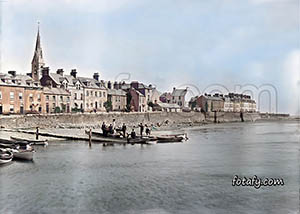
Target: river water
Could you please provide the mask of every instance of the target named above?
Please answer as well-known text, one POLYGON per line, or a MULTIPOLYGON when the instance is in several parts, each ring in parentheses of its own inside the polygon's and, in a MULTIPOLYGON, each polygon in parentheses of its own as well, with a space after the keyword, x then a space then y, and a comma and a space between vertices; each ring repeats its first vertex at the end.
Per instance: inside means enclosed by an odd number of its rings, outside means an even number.
POLYGON ((37 147, 34 162, 24 162, 14 161, 10 164, 0 167, 0 214, 47 213, 116 213, 135 214, 178 213, 182 214, 209 213, 297 213, 299 209, 299 126, 297 122, 287 121, 283 122, 267 122, 245 123, 215 124, 185 130, 190 138, 189 142, 168 144, 103 147, 94 143, 90 149, 86 142, 58 142, 52 143, 46 148, 37 147), (232 186, 232 180, 234 175, 254 177, 284 178, 284 186, 254 188, 249 186, 232 186))

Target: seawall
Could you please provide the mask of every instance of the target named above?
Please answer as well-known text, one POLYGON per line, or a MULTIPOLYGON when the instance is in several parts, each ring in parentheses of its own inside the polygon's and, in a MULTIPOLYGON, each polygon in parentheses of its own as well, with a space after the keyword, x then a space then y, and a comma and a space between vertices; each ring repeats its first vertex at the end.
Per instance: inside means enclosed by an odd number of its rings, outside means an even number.
MULTIPOLYGON (((149 124, 165 123, 172 124, 191 124, 207 122, 241 122, 241 117, 240 113, 218 112, 216 113, 204 114, 200 112, 162 112, 140 113, 121 113, 91 113, 63 114, 41 115, 24 115, 2 116, 0 118, 0 126, 4 128, 32 128, 38 126, 42 128, 61 127, 77 127, 96 126, 100 126, 102 122, 111 123, 114 118, 117 122, 119 124, 125 123, 130 126, 136 125, 141 122, 149 124)), ((244 113, 243 115, 244 121, 255 121, 261 117, 258 113, 244 113)))

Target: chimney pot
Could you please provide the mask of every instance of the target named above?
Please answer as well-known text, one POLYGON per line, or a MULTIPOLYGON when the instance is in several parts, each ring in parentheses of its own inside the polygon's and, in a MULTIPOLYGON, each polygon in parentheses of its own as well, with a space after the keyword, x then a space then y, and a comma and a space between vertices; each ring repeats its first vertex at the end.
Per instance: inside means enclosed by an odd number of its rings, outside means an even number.
POLYGON ((14 78, 16 75, 16 71, 8 71, 8 74, 12 75, 14 78))
POLYGON ((94 79, 98 81, 99 81, 99 73, 97 72, 98 73, 94 73, 93 78, 94 79))
POLYGON ((62 76, 63 76, 64 70, 62 69, 58 69, 56 73, 62 76))
POLYGON ((76 69, 72 69, 70 75, 74 77, 75 78, 77 78, 77 73, 76 69))

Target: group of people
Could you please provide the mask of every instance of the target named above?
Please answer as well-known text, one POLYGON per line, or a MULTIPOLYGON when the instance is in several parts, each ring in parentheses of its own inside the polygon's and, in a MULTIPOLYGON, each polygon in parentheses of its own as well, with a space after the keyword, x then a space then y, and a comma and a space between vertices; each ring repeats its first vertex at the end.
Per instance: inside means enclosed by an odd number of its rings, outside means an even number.
MULTIPOLYGON (((115 119, 113 119, 113 121, 108 127, 103 121, 101 128, 104 136, 113 135, 117 132, 118 132, 124 137, 129 137, 129 136, 133 139, 137 138, 137 136, 134 127, 129 135, 126 132, 127 128, 125 123, 124 122, 121 128, 117 128, 115 119)), ((140 123, 138 126, 140 130, 140 136, 142 137, 145 131, 146 136, 149 136, 151 133, 151 127, 153 127, 153 125, 149 126, 146 124, 140 123)))

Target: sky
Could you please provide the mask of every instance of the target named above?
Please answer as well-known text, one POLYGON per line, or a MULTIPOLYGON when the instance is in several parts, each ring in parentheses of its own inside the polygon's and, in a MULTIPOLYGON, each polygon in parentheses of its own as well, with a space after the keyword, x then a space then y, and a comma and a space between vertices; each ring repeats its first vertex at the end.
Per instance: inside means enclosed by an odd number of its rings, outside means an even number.
POLYGON ((37 30, 37 22, 40 21, 41 41, 46 65, 50 67, 51 72, 55 72, 58 68, 63 68, 67 74, 72 68, 76 68, 80 76, 92 76, 94 72, 99 72, 102 80, 124 80, 131 81, 135 80, 154 85, 162 92, 171 91, 173 87, 182 88, 188 87, 188 97, 208 92, 242 92, 250 94, 256 99, 260 111, 299 114, 300 67, 299 30, 299 0, 158 0, 51 0, 1 0, 1 30, 0 39, 1 63, 0 72, 15 70, 19 73, 30 72, 37 30))

